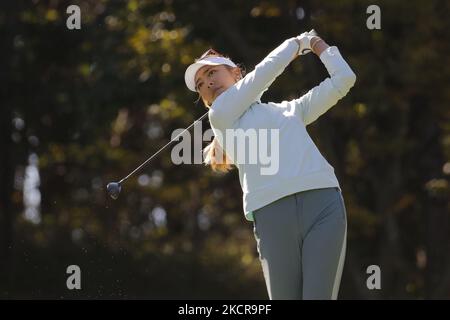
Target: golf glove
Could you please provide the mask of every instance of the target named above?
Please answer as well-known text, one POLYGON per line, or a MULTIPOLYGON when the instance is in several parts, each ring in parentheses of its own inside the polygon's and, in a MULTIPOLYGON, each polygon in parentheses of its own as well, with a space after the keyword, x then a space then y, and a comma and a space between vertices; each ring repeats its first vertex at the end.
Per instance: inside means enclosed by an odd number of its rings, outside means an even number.
POLYGON ((298 55, 304 55, 312 51, 311 46, 311 39, 317 35, 316 31, 313 28, 310 32, 305 32, 296 37, 296 40, 299 45, 299 48, 298 55))

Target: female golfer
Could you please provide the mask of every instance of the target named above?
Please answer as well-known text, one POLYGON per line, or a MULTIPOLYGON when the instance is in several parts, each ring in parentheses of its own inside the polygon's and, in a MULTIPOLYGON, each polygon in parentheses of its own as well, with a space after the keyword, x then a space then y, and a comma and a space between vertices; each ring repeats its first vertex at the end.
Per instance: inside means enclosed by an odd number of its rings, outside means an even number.
POLYGON ((356 76, 335 46, 328 46, 313 30, 286 40, 272 51, 248 75, 228 58, 211 49, 189 66, 185 73, 185 83, 190 90, 198 93, 209 110, 208 115, 215 136, 211 144, 204 149, 205 160, 214 170, 227 171, 233 165, 238 168, 243 195, 243 206, 246 219, 253 222, 253 228, 268 294, 270 299, 337 299, 345 256, 347 222, 345 206, 340 187, 333 168, 320 153, 305 128, 344 97, 355 82, 356 76), (288 101, 263 103, 260 99, 262 94, 295 58, 313 51, 325 66, 330 76, 301 97, 288 101), (276 173, 262 174, 263 165, 238 161, 234 148, 225 139, 227 130, 270 129, 278 128, 279 164, 276 173))

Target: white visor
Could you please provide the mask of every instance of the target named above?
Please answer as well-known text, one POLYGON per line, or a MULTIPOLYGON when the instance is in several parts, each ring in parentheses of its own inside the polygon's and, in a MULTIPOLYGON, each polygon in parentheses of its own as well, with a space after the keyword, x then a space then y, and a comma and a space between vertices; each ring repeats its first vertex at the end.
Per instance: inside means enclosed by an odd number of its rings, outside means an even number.
POLYGON ((190 65, 187 69, 185 73, 185 82, 188 88, 192 91, 197 92, 195 86, 195 76, 198 70, 202 67, 206 65, 228 65, 232 67, 237 67, 230 59, 223 57, 218 57, 214 56, 212 57, 208 57, 200 60, 190 65))

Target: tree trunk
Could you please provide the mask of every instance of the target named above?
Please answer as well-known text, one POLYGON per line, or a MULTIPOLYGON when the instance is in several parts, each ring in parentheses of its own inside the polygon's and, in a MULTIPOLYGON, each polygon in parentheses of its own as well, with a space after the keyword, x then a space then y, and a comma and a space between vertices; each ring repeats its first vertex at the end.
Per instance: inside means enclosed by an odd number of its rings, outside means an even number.
POLYGON ((15 13, 14 10, 17 5, 13 2, 6 1, 1 3, 1 11, 6 12, 5 17, 5 28, 0 32, 0 36, 4 41, 5 45, 3 46, 0 54, 0 58, 3 63, 2 72, 0 72, 1 94, 2 115, 0 117, 0 198, 0 275, 6 277, 6 286, 10 288, 11 282, 12 258, 13 234, 13 206, 12 199, 14 184, 14 169, 12 154, 13 147, 12 134, 12 111, 13 107, 12 102, 8 97, 11 93, 12 85, 11 81, 12 76, 11 63, 14 26, 15 13))

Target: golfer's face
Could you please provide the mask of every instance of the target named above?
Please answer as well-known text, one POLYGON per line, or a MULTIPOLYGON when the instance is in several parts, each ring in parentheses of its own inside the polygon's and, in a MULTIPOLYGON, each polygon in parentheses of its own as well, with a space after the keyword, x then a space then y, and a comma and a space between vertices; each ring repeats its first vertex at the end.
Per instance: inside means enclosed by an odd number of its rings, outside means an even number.
POLYGON ((218 96, 236 82, 236 80, 232 73, 225 66, 221 65, 213 66, 208 65, 204 66, 197 71, 195 78, 196 84, 196 88, 204 100, 208 101, 210 106, 218 96))

